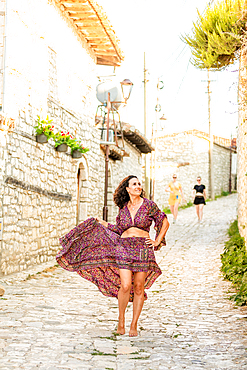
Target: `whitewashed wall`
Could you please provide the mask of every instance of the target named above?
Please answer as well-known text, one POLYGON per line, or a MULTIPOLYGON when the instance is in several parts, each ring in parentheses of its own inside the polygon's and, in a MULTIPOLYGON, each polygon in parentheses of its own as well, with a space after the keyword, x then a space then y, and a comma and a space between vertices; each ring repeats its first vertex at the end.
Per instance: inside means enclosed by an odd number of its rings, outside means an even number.
MULTIPOLYGON (((34 264, 51 260, 60 248, 58 239, 78 223, 78 209, 80 209, 80 221, 91 216, 102 216, 104 188, 104 154, 100 148, 100 132, 95 127, 94 119, 97 103, 95 96, 97 79, 94 59, 90 56, 50 2, 43 0, 8 0, 8 18, 6 55, 8 68, 6 76, 5 103, 5 110, 8 115, 16 119, 14 132, 1 134, 0 161, 1 165, 0 178, 1 191, 0 196, 0 217, 3 217, 3 238, 0 245, 0 274, 8 274, 25 269, 34 264), (53 143, 43 144, 36 143, 34 133, 35 123, 38 113, 44 116, 48 113, 56 129, 67 130, 81 140, 90 150, 79 160, 72 159, 69 153, 58 153, 54 148, 53 143)), ((120 180, 131 172, 141 176, 141 154, 133 147, 126 143, 130 156, 116 162, 110 160, 110 176, 109 199, 120 180)), ((110 221, 114 220, 117 210, 110 203, 110 221)))

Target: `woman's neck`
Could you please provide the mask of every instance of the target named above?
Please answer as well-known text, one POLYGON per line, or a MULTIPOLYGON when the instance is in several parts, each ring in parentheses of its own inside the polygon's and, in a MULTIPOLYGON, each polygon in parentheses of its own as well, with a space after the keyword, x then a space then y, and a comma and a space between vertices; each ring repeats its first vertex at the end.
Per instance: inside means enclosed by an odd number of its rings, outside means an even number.
POLYGON ((139 202, 143 199, 138 195, 139 196, 135 196, 129 195, 130 199, 129 202, 131 205, 135 205, 139 203, 141 203, 139 202))

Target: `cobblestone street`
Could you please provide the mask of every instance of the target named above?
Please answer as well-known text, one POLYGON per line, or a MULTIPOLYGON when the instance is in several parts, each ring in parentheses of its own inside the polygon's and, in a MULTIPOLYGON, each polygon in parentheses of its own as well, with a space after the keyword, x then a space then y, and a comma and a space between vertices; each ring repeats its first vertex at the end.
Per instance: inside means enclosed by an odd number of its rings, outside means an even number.
MULTIPOLYGON (((21 369, 40 369, 44 370, 67 369, 80 370, 95 369, 118 369, 177 370, 188 369, 192 370, 207 369, 242 370, 247 369, 247 308, 238 307, 228 299, 230 284, 222 279, 220 272, 220 259, 229 223, 236 218, 237 196, 234 194, 208 203, 204 209, 204 221, 198 224, 194 207, 179 211, 178 221, 170 227, 167 237, 167 246, 155 254, 163 273, 149 291, 139 323, 139 337, 130 339, 128 334, 120 337, 115 335, 118 314, 116 299, 103 297, 94 285, 82 279, 79 275, 65 271, 60 268, 52 267, 55 263, 38 266, 27 272, 16 274, 0 280, 7 292, 0 300, 0 370, 21 369)), ((132 304, 129 304, 127 314, 127 334, 130 323, 132 304)))

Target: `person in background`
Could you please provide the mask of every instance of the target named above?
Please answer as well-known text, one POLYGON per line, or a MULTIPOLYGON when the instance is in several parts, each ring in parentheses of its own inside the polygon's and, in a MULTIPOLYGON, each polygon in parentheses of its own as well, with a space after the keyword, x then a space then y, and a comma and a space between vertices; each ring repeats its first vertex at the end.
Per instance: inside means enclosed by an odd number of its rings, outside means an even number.
POLYGON ((206 197, 205 185, 201 184, 201 178, 199 175, 197 178, 197 183, 194 187, 193 192, 193 202, 195 205, 196 209, 196 213, 198 217, 198 221, 199 223, 202 219, 203 215, 203 208, 206 203, 205 201, 206 197))
POLYGON ((171 212, 172 213, 174 218, 173 222, 175 223, 177 218, 178 212, 178 208, 181 201, 181 198, 185 201, 184 195, 181 184, 177 181, 177 175, 175 174, 173 174, 173 181, 172 181, 165 187, 165 191, 170 192, 169 200, 168 200, 171 212))

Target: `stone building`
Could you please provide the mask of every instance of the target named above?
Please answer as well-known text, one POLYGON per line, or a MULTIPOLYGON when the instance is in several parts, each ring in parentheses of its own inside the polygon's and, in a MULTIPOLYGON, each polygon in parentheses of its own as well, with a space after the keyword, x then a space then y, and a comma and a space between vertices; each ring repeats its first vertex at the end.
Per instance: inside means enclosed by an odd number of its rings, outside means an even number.
MULTIPOLYGON (((73 2, 65 0, 0 0, 0 24, 1 28, 0 41, 1 86, 0 159, 0 276, 22 270, 32 265, 51 260, 59 248, 58 238, 63 235, 80 222, 91 216, 102 217, 105 161, 104 146, 100 145, 100 131, 95 124, 97 71, 97 64, 119 66, 123 57, 113 30, 101 8, 93 1, 73 2), (36 143, 34 126, 38 115, 46 117, 47 113, 52 120, 56 131, 63 129, 82 141, 89 150, 81 159, 73 159, 69 153, 60 153, 55 150, 53 141, 43 144, 36 143)), ((151 152, 151 146, 147 141, 135 128, 125 126, 123 133, 124 149, 112 145, 110 153, 108 198, 110 222, 116 213, 112 203, 112 191, 123 177, 131 173, 141 177, 142 165, 142 153, 151 152)))
MULTIPOLYGON (((187 202, 192 200, 192 190, 196 182, 196 178, 200 175, 202 179, 202 183, 206 186, 207 196, 209 195, 209 135, 203 132, 196 130, 192 130, 169 135, 160 136, 156 140, 156 152, 155 177, 154 200, 161 206, 168 206, 169 193, 164 190, 166 185, 172 180, 172 174, 176 173, 184 191, 185 198, 187 202)), ((215 195, 219 195, 224 191, 229 191, 230 166, 231 168, 231 184, 232 190, 236 189, 236 146, 230 150, 230 140, 214 136, 213 155, 213 165, 214 187, 215 195)))

